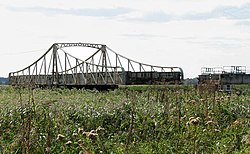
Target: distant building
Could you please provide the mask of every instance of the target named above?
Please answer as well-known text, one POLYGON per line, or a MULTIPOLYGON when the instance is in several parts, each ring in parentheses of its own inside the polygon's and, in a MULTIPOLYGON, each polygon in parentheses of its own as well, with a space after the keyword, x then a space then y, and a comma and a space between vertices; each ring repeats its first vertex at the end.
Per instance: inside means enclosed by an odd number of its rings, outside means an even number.
POLYGON ((231 85, 234 84, 250 84, 250 75, 246 69, 246 67, 244 66, 226 66, 222 67, 218 67, 212 68, 203 67, 201 70, 201 75, 199 75, 199 84, 213 84, 218 85, 219 90, 228 91, 231 89, 231 85))
POLYGON ((250 74, 247 74, 247 71, 245 66, 223 66, 225 67, 207 68, 202 68, 201 71, 201 75, 199 75, 199 83, 204 83, 214 81, 212 82, 217 82, 221 84, 250 84, 250 74))

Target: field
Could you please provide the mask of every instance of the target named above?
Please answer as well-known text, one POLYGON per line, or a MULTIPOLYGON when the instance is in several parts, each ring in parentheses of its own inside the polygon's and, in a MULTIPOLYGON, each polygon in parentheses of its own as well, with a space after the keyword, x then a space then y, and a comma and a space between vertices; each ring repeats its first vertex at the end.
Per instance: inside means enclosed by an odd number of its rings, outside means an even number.
POLYGON ((213 91, 209 88, 204 88, 196 89, 192 87, 176 86, 160 87, 149 86, 137 87, 125 87, 112 91, 99 92, 94 90, 42 89, 24 89, 8 87, 0 87, 0 153, 100 153, 140 153, 144 154, 151 153, 250 153, 250 85, 243 86, 235 86, 233 93, 229 95, 225 93, 213 91))

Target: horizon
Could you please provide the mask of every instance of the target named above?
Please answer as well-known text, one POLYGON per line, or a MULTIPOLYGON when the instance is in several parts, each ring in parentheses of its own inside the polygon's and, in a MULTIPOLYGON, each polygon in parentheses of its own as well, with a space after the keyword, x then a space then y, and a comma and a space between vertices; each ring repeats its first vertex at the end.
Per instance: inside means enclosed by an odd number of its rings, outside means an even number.
POLYGON ((134 60, 147 64, 173 67, 178 66, 184 70, 184 78, 194 78, 201 74, 201 67, 208 67, 239 66, 246 66, 247 70, 250 70, 250 42, 250 2, 243 0, 236 1, 230 0, 215 1, 215 0, 188 1, 180 0, 179 1, 161 0, 156 2, 152 0, 142 1, 143 0, 134 1, 130 0, 126 1, 116 0, 103 1, 99 0, 87 1, 77 0, 73 3, 65 0, 56 0, 52 2, 48 0, 42 1, 39 3, 28 0, 24 2, 14 0, 14 4, 7 1, 0 2, 0 18, 1 22, 0 37, 2 43, 0 47, 0 63, 1 67, 0 72, 0 77, 8 77, 8 73, 20 70, 31 64, 44 54, 53 43, 60 42, 82 42, 106 44, 106 45, 120 54, 134 60))

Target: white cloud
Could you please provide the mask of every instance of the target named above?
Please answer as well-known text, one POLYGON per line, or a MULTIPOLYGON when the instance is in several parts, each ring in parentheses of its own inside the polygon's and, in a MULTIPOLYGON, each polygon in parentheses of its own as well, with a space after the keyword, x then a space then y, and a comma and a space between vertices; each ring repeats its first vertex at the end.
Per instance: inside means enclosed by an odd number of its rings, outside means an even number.
MULTIPOLYGON (((178 1, 174 2, 166 1, 161 1, 161 3, 157 3, 152 1, 144 1, 144 5, 142 6, 142 2, 138 1, 131 4, 129 3, 117 3, 117 2, 112 5, 109 3, 103 3, 103 1, 90 2, 86 3, 88 5, 61 5, 67 3, 63 0, 58 6, 55 2, 50 5, 46 2, 40 6, 36 4, 32 3, 30 5, 24 6, 20 4, 10 5, 6 4, 6 8, 11 11, 24 12, 28 12, 41 13, 49 16, 54 15, 68 15, 81 16, 104 17, 113 17, 122 16, 124 21, 149 22, 157 22, 161 23, 176 20, 204 20, 218 18, 241 19, 250 19, 250 3, 243 3, 239 1, 236 5, 228 0, 227 3, 206 1, 202 1, 198 2, 192 1, 188 2, 184 1, 178 1), (98 7, 93 7, 93 4, 99 4, 98 7)), ((81 4, 86 4, 83 0, 81 4)))
POLYGON ((55 8, 37 7, 29 7, 25 8, 21 7, 13 7, 9 6, 11 7, 7 7, 10 11, 23 12, 29 12, 40 13, 44 14, 48 16, 55 15, 69 15, 80 16, 84 16, 103 17, 113 17, 128 13, 129 11, 130 13, 130 9, 126 8, 109 8, 92 9, 88 8, 80 9, 69 9, 55 8))
POLYGON ((208 12, 194 13, 183 16, 183 19, 192 20, 204 20, 216 18, 220 18, 237 19, 250 19, 250 3, 247 3, 240 6, 221 6, 214 9, 208 12))
POLYGON ((243 26, 250 26, 250 20, 242 20, 244 21, 240 21, 236 23, 236 25, 243 26))

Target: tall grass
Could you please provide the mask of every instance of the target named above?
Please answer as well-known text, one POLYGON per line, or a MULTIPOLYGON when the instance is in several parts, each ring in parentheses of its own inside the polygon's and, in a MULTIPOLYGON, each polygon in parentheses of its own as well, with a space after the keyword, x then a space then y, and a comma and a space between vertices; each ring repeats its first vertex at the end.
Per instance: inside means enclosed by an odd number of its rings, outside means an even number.
POLYGON ((10 87, 0 87, 0 153, 233 153, 246 153, 250 151, 250 116, 250 96, 246 91, 250 90, 243 87, 241 95, 234 93, 229 95, 204 88, 205 89, 195 89, 191 87, 173 86, 169 87, 161 86, 163 87, 123 88, 112 91, 102 92, 86 90, 66 89, 54 89, 50 90, 40 89, 18 89, 10 87))

